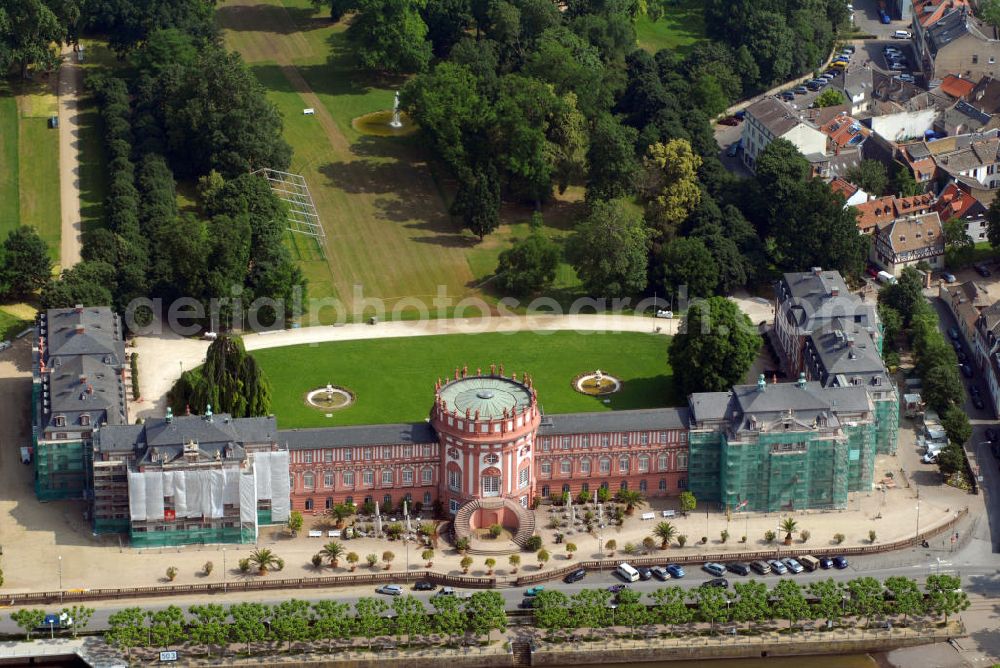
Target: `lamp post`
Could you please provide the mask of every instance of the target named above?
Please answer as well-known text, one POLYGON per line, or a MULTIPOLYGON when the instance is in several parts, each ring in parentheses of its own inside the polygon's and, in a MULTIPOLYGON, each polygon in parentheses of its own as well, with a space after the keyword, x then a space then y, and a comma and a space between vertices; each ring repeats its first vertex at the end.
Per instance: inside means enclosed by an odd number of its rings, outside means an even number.
POLYGON ((58 565, 59 583, 59 587, 61 591, 63 589, 62 566, 62 557, 60 554, 58 557, 58 565))
POLYGON ((228 592, 227 591, 227 577, 226 556, 226 547, 222 547, 223 565, 223 575, 224 593, 228 592))
POLYGON ((920 534, 919 530, 920 508, 920 501, 921 500, 917 499, 916 508, 916 529, 915 540, 919 538, 919 534, 920 534))
POLYGON ((409 573, 409 536, 407 535, 404 539, 405 546, 405 550, 406 572, 409 573))

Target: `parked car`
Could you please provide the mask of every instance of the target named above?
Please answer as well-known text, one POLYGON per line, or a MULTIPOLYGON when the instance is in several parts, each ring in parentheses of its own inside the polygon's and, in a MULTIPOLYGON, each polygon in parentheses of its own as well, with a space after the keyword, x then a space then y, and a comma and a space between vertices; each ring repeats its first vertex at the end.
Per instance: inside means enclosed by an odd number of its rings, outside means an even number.
POLYGON ((825 570, 833 567, 833 560, 829 557, 821 557, 819 561, 820 567, 825 570))
POLYGON ((818 91, 821 87, 818 81, 812 80, 805 84, 808 89, 812 91, 818 91))
POLYGON ((442 587, 442 589, 435 593, 434 596, 457 596, 455 589, 452 587, 442 587))
POLYGON ((953 283, 957 281, 956 277, 952 273, 948 272, 941 272, 941 276, 944 281, 948 283, 953 283))
POLYGON ((790 558, 784 558, 782 561, 791 573, 796 574, 802 573, 804 570, 804 568, 796 559, 788 557, 790 558))
POLYGON ((717 578, 713 578, 703 583, 702 583, 701 587, 707 587, 726 588, 730 587, 727 578, 717 577, 717 578))
POLYGON ((731 126, 738 126, 741 121, 734 116, 729 116, 720 120, 719 123, 720 125, 731 126))
POLYGON ((639 572, 640 580, 645 581, 649 581, 652 577, 652 573, 650 568, 646 567, 637 567, 637 571, 639 572))
POLYGON ((720 563, 714 562, 708 562, 703 565, 703 570, 716 577, 720 577, 726 573, 726 567, 720 563))
POLYGON ((895 76, 901 81, 908 83, 913 84, 917 81, 912 74, 907 73, 901 73, 895 76))
POLYGON ((741 139, 729 145, 727 152, 727 156, 731 157, 735 157, 738 153, 741 146, 741 139))
POLYGON ((518 605, 519 608, 524 609, 533 609, 536 604, 536 599, 530 598, 524 598, 518 605))
POLYGON ((947 332, 949 337, 953 340, 958 341, 960 338, 960 334, 956 327, 953 326, 948 328, 947 332))
POLYGON ((673 579, 679 579, 684 578, 686 574, 684 570, 680 565, 674 564, 669 564, 666 568, 667 571, 673 579))
POLYGON ((786 101, 791 101, 795 99, 795 94, 791 91, 785 91, 780 93, 779 97, 786 101))
POLYGON ((904 70, 909 69, 908 65, 901 62, 894 62, 890 64, 889 69, 895 71, 900 71, 904 70))
POLYGON ((773 571, 770 566, 766 561, 759 560, 751 563, 750 565, 752 569, 756 572, 761 575, 765 575, 769 574, 773 571))
POLYGON ((846 569, 849 565, 848 560, 843 556, 834 556, 833 559, 833 564, 836 569, 846 569))
POLYGON ((976 395, 971 398, 972 403, 976 409, 981 410, 985 408, 985 403, 980 395, 976 395))
POLYGON ((956 355, 959 362, 964 362, 968 361, 968 357, 966 353, 961 349, 956 350, 956 355))
POLYGON ((629 588, 627 584, 619 583, 618 584, 614 584, 608 587, 607 591, 611 593, 616 594, 625 589, 629 588))
POLYGON ((788 570, 786 566, 779 560, 775 559, 768 562, 773 572, 779 575, 787 574, 788 570))
POLYGON ((808 91, 805 86, 796 86, 798 87, 794 88, 792 92, 798 95, 802 95, 807 93, 808 91))
POLYGON ((391 584, 389 585, 384 585, 380 586, 375 589, 376 593, 392 596, 400 596, 402 593, 402 587, 399 585, 395 585, 391 584))
MULTIPOLYGON (((655 317, 660 318, 669 319, 673 319, 673 314, 672 310, 662 309, 657 309, 655 313, 655 317)), ((737 145, 741 144, 741 140, 737 141, 737 145)))
POLYGON ((733 573, 743 576, 750 575, 751 570, 748 564, 740 562, 732 562, 725 565, 727 571, 733 573))
POLYGON ((669 573, 665 567, 657 566, 650 569, 653 576, 657 579, 661 581, 665 581, 671 577, 669 573))
POLYGON ((983 277, 990 277, 991 273, 985 264, 980 263, 980 264, 975 265, 975 270, 983 277))
POLYGON ((413 589, 417 591, 432 591, 437 588, 434 583, 427 581, 417 581, 414 585, 413 589))
POLYGON ((970 396, 980 396, 981 392, 978 385, 973 384, 968 387, 968 389, 970 396))
POLYGON ((985 431, 985 436, 988 441, 993 442, 997 442, 998 437, 998 433, 996 429, 992 428, 987 428, 985 431))
POLYGON ((960 364, 961 373, 967 378, 973 378, 973 371, 971 366, 967 363, 960 364))
MULTIPOLYGON (((847 45, 843 47, 842 51, 851 54, 855 53, 856 49, 855 45, 847 45)), ((853 6, 850 4, 846 5, 850 11, 853 11, 853 6)))
POLYGON ((527 597, 532 597, 536 596, 541 593, 545 589, 543 585, 537 585, 527 589, 523 595, 527 597))
POLYGON ((739 120, 739 121, 743 121, 746 113, 745 110, 741 110, 734 113, 733 116, 739 120))
POLYGON ((574 583, 581 580, 585 578, 586 574, 586 569, 580 568, 571 572, 564 577, 563 580, 566 583, 574 583))
POLYGON ((932 464, 936 463, 938 451, 927 451, 921 458, 921 462, 925 464, 932 464))

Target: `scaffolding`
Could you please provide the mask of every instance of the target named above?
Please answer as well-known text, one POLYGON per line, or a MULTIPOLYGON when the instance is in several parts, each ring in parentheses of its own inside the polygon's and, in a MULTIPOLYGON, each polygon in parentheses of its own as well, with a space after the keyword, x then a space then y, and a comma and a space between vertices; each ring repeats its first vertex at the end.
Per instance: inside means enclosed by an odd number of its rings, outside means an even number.
POLYGON ((725 437, 721 431, 698 431, 692 430, 689 435, 688 482, 688 488, 698 500, 721 502, 720 466, 722 448, 725 437))
POLYGON ((252 173, 263 177, 267 180, 273 193, 281 200, 287 204, 287 229, 292 232, 317 239, 321 251, 325 244, 325 232, 306 181, 302 175, 264 168, 252 173))
POLYGON ((66 442, 43 442, 34 444, 35 492, 39 501, 46 501, 85 498, 87 462, 86 457, 88 450, 82 441, 68 441, 66 442))

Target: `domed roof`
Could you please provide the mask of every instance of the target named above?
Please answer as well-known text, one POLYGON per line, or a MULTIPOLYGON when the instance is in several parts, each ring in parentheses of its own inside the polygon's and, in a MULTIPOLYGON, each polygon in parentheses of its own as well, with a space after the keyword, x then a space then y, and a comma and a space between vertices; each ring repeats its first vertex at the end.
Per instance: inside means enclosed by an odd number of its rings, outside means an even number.
POLYGON ((503 418, 505 410, 509 416, 513 411, 520 412, 522 408, 530 406, 532 402, 532 392, 521 383, 506 378, 491 376, 472 376, 452 381, 440 388, 439 397, 446 402, 449 411, 455 410, 461 415, 465 415, 467 408, 470 415, 475 415, 478 410, 480 419, 503 418))

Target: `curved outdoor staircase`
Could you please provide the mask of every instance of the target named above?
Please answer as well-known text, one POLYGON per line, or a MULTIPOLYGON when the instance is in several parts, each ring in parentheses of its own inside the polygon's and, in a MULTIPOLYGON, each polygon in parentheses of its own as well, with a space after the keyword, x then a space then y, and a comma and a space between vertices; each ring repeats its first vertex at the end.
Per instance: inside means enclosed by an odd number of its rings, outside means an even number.
POLYGON ((524 548, 529 538, 535 533, 535 520, 533 511, 524 508, 512 499, 500 498, 485 498, 472 500, 462 505, 457 512, 452 523, 453 534, 456 540, 468 537, 472 543, 469 551, 476 554, 512 553, 524 548), (500 549, 490 549, 490 545, 477 539, 471 529, 471 518, 479 509, 495 510, 501 507, 513 512, 518 522, 518 527, 512 539, 515 548, 496 546, 500 549))

